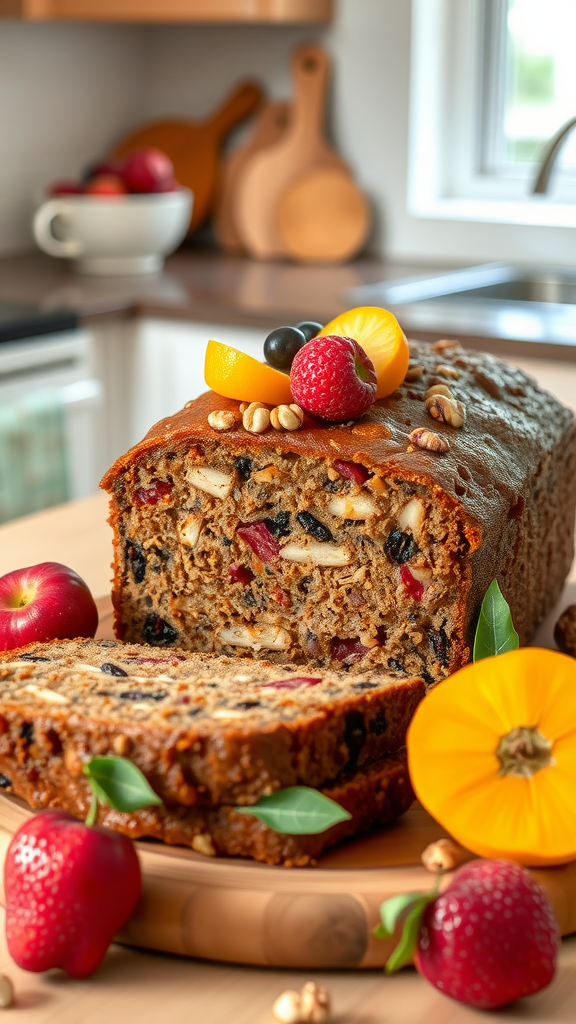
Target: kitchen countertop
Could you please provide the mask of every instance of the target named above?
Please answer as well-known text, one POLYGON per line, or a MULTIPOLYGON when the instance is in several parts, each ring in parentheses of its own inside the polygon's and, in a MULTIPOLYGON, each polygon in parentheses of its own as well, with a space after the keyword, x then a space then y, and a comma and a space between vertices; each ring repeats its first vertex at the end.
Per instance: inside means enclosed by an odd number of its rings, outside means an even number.
MULTIPOLYGON (((35 976, 16 968, 5 947, 3 913, 0 909, 0 970, 11 977, 16 991, 15 1019, 25 1024, 99 1024, 104 1021, 137 1020, 139 1024, 157 1024, 161 1020, 184 1024, 199 1018, 205 1024, 272 1024, 272 1002, 285 988, 298 988, 308 979, 329 987, 334 1005, 334 1024, 474 1024, 485 1016, 446 999, 409 968, 390 978, 379 971, 304 972, 225 965, 135 950, 113 944, 102 966, 91 978, 81 981, 71 980, 58 970, 35 976)), ((73 566, 86 580, 96 596, 107 594, 109 587, 112 534, 106 522, 108 503, 104 493, 42 512, 0 526, 0 575, 18 566, 53 559, 73 566)), ((540 1024, 567 1024, 572 1021, 576 986, 576 936, 563 940, 558 973, 549 989, 506 1010, 490 1012, 490 1024, 509 1024, 513 1019, 540 1024)), ((576 562, 561 606, 576 600, 576 562)), ((550 642, 555 610, 539 634, 540 643, 550 642)))
MULTIPOLYGON (((308 266, 279 262, 258 262, 243 256, 227 256, 209 247, 186 246, 167 260, 163 273, 133 277, 100 277, 77 274, 64 262, 37 252, 0 259, 0 298, 39 303, 44 309, 75 309, 84 324, 133 316, 145 316, 271 328, 309 318, 324 323, 352 304, 345 294, 357 286, 429 273, 452 268, 411 263, 387 263, 366 257, 342 266, 308 266)), ((457 336, 467 345, 513 358, 532 357, 576 361, 575 339, 532 340, 537 312, 529 308, 518 317, 518 303, 511 303, 508 317, 487 307, 480 318, 463 325, 457 336)), ((446 328, 434 321, 421 303, 399 307, 397 313, 407 335, 433 341, 445 335, 446 328)))

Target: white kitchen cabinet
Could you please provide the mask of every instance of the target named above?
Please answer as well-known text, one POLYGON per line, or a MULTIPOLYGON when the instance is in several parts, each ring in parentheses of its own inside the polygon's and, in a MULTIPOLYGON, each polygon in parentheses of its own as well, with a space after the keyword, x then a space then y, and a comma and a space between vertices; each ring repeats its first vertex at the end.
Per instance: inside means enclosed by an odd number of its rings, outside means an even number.
POLYGON ((204 379, 204 358, 207 341, 211 338, 233 346, 259 359, 263 359, 263 343, 267 333, 265 329, 238 327, 214 323, 201 323, 155 318, 143 318, 113 322, 92 328, 99 377, 103 382, 107 405, 102 421, 99 454, 102 474, 116 458, 141 439, 155 422, 174 413, 207 389, 204 379))

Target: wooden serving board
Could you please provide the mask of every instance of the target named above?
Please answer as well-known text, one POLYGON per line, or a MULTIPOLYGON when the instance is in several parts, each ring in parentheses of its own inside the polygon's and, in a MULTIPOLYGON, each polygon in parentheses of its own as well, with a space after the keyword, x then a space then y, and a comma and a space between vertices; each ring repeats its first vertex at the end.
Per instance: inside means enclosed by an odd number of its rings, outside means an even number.
MULTIPOLYGON (((263 966, 315 969, 345 969, 382 967, 397 940, 375 941, 371 930, 379 922, 379 906, 384 899, 406 891, 430 891, 434 877, 420 865, 421 851, 444 833, 419 805, 415 805, 394 826, 348 843, 323 856, 316 868, 288 869, 228 858, 209 858, 183 848, 142 841, 136 843, 143 874, 143 894, 136 912, 118 940, 135 946, 206 959, 263 966)), ((552 901, 563 935, 576 931, 576 861, 566 866, 533 871, 552 901)), ((33 813, 19 800, 5 795, 0 798, 0 861, 4 859, 12 834, 33 813)), ((442 880, 447 886, 450 874, 442 880)))
MULTIPOLYGON (((428 891, 434 878, 419 862, 426 845, 448 834, 416 803, 396 824, 362 838, 348 841, 323 856, 315 868, 293 869, 273 867, 242 859, 206 857, 184 847, 171 847, 155 841, 136 842, 143 873, 143 895, 135 914, 118 939, 126 944, 193 957, 262 966, 315 969, 381 968, 397 940, 375 941, 371 930, 378 921, 381 901, 405 891, 428 891)), ((576 862, 554 868, 534 869, 532 873, 549 894, 563 936, 576 932, 576 862)), ((33 813, 23 801, 5 794, 0 796, 0 864, 4 862, 6 851, 14 831, 33 813)), ((113 639, 111 600, 106 596, 97 600, 100 617, 98 638, 113 639)), ((442 884, 447 885, 451 876, 447 873, 442 884)))

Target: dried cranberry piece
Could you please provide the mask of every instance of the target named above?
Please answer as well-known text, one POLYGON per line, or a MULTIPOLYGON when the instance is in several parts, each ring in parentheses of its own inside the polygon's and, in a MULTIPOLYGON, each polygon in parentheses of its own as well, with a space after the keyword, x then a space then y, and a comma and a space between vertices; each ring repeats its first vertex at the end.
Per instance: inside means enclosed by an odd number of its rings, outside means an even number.
POLYGON ((292 606, 292 601, 289 593, 285 590, 278 586, 276 586, 272 592, 272 598, 279 604, 286 609, 290 609, 292 606))
POLYGON ((147 487, 143 487, 136 490, 133 495, 133 506, 140 507, 147 505, 156 505, 161 500, 171 495, 173 487, 169 482, 160 480, 155 480, 147 487))
POLYGON ((417 601, 421 601, 424 593, 424 584, 415 578, 407 565, 400 565, 400 576, 402 583, 410 595, 417 601))
POLYGON ((299 523, 306 532, 317 540, 324 542, 328 542, 333 540, 333 536, 330 530, 314 516, 310 513, 305 511, 297 514, 296 518, 299 523))
POLYGON ((304 685, 310 687, 314 686, 322 682, 321 677, 292 677, 288 679, 268 682, 262 684, 266 687, 282 690, 294 690, 304 685))
POLYGON ((361 464, 349 461, 339 460, 334 461, 334 467, 340 474, 343 478, 352 480, 361 486, 368 478, 372 474, 361 464))
POLYGON ((359 660, 369 651, 369 648, 362 644, 358 638, 348 639, 343 639, 335 638, 331 644, 331 650, 332 658, 345 664, 350 665, 359 660))
POLYGON ((398 529, 391 532, 388 536, 384 546, 385 552, 390 559, 400 565, 410 560, 418 552, 418 547, 412 535, 403 532, 398 529))
POLYGON ((247 567, 236 563, 229 566, 229 574, 232 583, 240 583, 245 586, 249 584, 254 578, 254 573, 247 567))
POLYGON ((242 524, 237 528, 237 532, 241 538, 245 541, 263 562, 270 562, 279 555, 280 547, 275 537, 271 534, 263 520, 250 523, 242 524))
POLYGON ((175 643, 178 638, 178 634, 177 630, 155 613, 150 613, 145 621, 143 629, 143 637, 146 643, 155 646, 166 646, 175 643))

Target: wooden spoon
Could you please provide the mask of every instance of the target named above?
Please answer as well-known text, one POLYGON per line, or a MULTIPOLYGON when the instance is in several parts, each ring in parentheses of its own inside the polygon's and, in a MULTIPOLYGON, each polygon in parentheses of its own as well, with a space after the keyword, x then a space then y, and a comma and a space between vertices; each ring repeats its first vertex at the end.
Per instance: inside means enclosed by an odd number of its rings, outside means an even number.
POLYGON ((347 166, 329 144, 323 133, 326 94, 329 70, 328 55, 317 45, 298 47, 293 56, 293 73, 295 85, 295 97, 289 126, 277 142, 252 155, 238 175, 235 220, 238 233, 247 251, 256 258, 274 258, 286 255, 286 248, 277 228, 276 215, 279 202, 286 189, 306 171, 319 166, 337 167, 347 170, 347 166))
POLYGON ((262 90, 256 83, 248 81, 238 86, 212 116, 201 122, 178 120, 161 120, 143 126, 118 143, 113 152, 114 157, 120 157, 137 148, 148 147, 158 148, 167 154, 174 164, 175 177, 180 184, 191 189, 194 194, 194 201, 189 234, 206 221, 212 209, 216 187, 219 155, 224 138, 233 127, 249 115, 262 100, 262 90))
POLYGON ((367 238, 371 224, 370 207, 364 195, 347 172, 338 167, 319 167, 309 171, 294 182, 281 197, 277 211, 277 226, 287 253, 294 259, 303 262, 341 263, 351 259, 361 250, 367 238))
POLYGON ((237 148, 227 156, 222 164, 214 214, 214 228, 217 241, 224 250, 230 253, 238 253, 242 251, 242 243, 235 224, 235 214, 237 183, 243 168, 252 155, 277 141, 285 130, 288 123, 290 105, 285 102, 271 102, 266 105, 258 115, 253 134, 245 145, 237 148))

